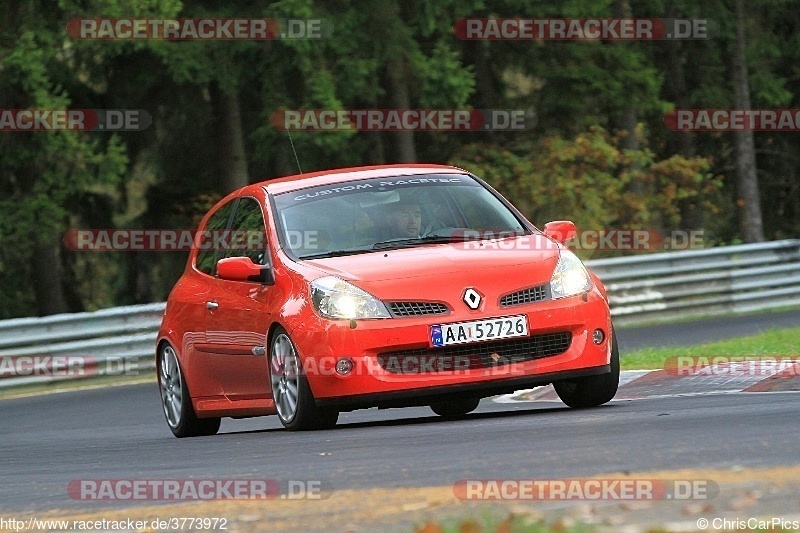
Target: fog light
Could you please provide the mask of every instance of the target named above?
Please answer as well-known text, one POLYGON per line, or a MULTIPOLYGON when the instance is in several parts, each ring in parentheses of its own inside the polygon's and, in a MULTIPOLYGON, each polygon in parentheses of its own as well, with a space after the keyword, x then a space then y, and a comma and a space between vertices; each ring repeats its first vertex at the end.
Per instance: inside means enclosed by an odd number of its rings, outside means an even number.
POLYGON ((341 358, 337 360, 335 367, 336 373, 343 376, 349 374, 353 370, 354 364, 352 359, 348 358, 341 358))
POLYGON ((605 339, 605 335, 602 329, 596 329, 593 333, 593 342, 598 345, 600 345, 605 339))

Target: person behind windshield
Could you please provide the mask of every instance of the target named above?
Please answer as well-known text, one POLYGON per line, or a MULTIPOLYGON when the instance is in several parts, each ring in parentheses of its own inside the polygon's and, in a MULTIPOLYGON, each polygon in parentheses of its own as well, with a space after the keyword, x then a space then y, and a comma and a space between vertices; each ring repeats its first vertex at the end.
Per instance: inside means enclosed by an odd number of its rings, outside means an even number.
POLYGON ((388 205, 388 214, 386 215, 387 239, 412 238, 416 238, 420 237, 422 218, 421 208, 418 203, 408 198, 401 198, 398 202, 388 205))

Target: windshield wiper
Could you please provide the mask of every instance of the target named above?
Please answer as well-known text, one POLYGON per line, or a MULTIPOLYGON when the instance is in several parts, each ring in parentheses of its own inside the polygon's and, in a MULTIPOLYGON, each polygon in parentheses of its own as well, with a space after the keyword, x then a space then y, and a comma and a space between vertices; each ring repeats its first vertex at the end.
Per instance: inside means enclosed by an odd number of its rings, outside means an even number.
POLYGON ((392 239, 375 243, 372 248, 376 250, 385 249, 396 247, 402 247, 411 246, 419 244, 444 243, 448 243, 453 241, 452 236, 432 235, 412 238, 406 238, 392 239))
POLYGON ((369 251, 369 249, 361 247, 362 248, 355 248, 335 250, 300 256, 298 257, 302 260, 334 257, 338 257, 357 254, 369 251))

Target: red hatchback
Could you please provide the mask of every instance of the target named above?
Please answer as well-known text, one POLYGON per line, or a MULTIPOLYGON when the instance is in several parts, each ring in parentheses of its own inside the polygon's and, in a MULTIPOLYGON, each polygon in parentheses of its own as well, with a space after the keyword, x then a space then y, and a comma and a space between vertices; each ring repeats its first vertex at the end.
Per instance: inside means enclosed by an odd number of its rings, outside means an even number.
POLYGON ((481 398, 550 383, 569 407, 590 407, 608 402, 615 395, 619 377, 619 359, 604 286, 563 243, 576 233, 571 222, 550 222, 540 231, 485 182, 461 169, 436 165, 397 165, 354 168, 304 174, 251 185, 224 197, 202 220, 197 245, 169 298, 157 344, 157 369, 163 407, 170 429, 178 437, 215 434, 223 417, 247 417, 277 414, 284 427, 292 430, 329 428, 335 425, 340 412, 362 408, 428 405, 440 416, 461 416, 475 409, 481 398))

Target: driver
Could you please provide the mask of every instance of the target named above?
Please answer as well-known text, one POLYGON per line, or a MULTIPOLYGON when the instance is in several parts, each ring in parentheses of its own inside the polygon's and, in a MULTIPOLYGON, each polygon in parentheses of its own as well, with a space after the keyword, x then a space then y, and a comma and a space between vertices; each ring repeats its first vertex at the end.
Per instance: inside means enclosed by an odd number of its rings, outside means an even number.
POLYGON ((401 198, 400 201, 388 206, 389 211, 386 217, 386 224, 391 237, 389 238, 416 238, 420 237, 422 218, 421 208, 418 203, 408 198, 401 198))

